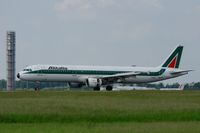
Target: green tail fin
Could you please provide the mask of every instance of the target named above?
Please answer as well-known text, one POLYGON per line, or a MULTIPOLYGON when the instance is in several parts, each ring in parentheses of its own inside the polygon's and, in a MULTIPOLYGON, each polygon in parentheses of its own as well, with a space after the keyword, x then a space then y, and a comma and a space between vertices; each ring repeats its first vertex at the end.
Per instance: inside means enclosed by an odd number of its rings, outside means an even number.
POLYGON ((183 50, 183 46, 178 46, 167 59, 162 65, 162 67, 173 68, 179 68, 181 58, 183 50))

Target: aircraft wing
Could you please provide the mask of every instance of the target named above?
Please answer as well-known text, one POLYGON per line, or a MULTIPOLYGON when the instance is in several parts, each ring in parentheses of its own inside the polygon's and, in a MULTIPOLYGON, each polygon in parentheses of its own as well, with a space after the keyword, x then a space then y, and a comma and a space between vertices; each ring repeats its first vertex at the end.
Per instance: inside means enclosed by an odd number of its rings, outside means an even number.
POLYGON ((125 73, 116 74, 112 75, 104 76, 100 77, 103 79, 110 78, 125 78, 138 75, 139 74, 141 73, 138 72, 129 72, 125 73))
POLYGON ((110 83, 117 82, 118 80, 122 80, 126 78, 133 77, 138 75, 142 72, 126 72, 128 73, 123 73, 112 75, 98 77, 99 79, 103 79, 101 80, 105 82, 103 83, 107 83, 105 84, 110 83))

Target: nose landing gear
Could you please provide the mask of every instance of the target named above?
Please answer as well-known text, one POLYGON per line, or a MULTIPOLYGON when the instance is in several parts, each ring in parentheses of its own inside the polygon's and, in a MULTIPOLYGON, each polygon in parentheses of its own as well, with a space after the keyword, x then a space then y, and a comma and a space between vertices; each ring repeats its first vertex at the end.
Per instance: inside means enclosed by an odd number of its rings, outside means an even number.
POLYGON ((34 89, 35 91, 39 91, 40 83, 38 80, 35 84, 35 88, 34 89))

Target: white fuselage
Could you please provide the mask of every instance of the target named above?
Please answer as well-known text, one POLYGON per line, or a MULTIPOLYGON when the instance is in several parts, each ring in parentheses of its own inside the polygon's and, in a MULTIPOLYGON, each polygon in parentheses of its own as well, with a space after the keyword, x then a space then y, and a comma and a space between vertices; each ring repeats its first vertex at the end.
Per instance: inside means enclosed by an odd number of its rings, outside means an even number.
POLYGON ((85 66, 55 65, 33 65, 35 66, 30 66, 24 69, 23 71, 19 72, 18 76, 21 80, 32 81, 38 81, 42 82, 45 81, 66 82, 70 82, 85 83, 88 78, 96 78, 104 76, 118 74, 118 73, 135 72, 143 72, 140 74, 135 76, 125 77, 127 78, 117 80, 116 83, 146 83, 159 81, 177 77, 183 75, 187 74, 188 73, 184 73, 172 74, 170 73, 182 71, 180 69, 176 69, 157 67, 153 68, 139 67, 126 67, 106 66, 85 66))
POLYGON ((180 61, 183 49, 183 46, 177 46, 167 59, 158 67, 128 67, 106 66, 81 66, 59 65, 38 65, 30 66, 26 68, 22 71, 17 74, 17 77, 22 80, 41 82, 45 81, 66 82, 76 86, 87 85, 88 87, 92 87, 96 90, 100 90, 100 86, 106 86, 106 90, 110 91, 113 89, 112 85, 116 83, 120 83, 124 84, 127 83, 131 84, 140 83, 146 83, 159 81, 168 79, 173 78, 187 74, 192 70, 183 71, 179 69, 180 61))

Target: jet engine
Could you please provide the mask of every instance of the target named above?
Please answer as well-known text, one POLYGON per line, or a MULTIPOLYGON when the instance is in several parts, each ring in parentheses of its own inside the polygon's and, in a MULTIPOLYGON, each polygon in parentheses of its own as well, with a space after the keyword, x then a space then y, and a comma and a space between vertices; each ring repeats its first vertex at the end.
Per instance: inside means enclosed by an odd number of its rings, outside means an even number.
POLYGON ((101 79, 93 78, 88 78, 86 82, 88 87, 93 87, 91 88, 100 87, 102 84, 102 80, 101 79))

